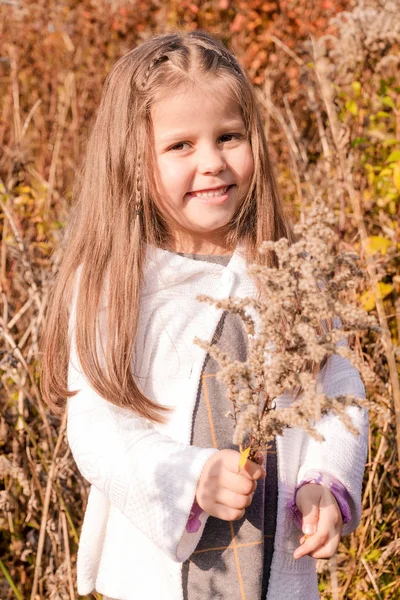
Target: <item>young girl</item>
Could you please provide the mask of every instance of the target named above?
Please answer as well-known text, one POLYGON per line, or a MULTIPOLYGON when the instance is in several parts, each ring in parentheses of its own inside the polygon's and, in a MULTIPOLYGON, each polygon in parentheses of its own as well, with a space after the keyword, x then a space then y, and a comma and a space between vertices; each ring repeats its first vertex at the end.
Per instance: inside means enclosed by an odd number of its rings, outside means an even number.
MULTIPOLYGON (((263 464, 250 462, 238 473, 239 450, 232 443, 233 426, 223 385, 216 380, 219 365, 192 340, 196 337, 215 343, 237 360, 246 360, 246 336, 237 317, 198 300, 199 293, 221 298, 253 296, 259 292, 245 269, 248 263, 266 260, 256 252, 262 240, 295 239, 279 199, 260 116, 249 79, 232 54, 208 34, 198 31, 155 36, 118 60, 107 79, 76 194, 78 201, 70 219, 64 258, 52 296, 45 333, 41 384, 44 397, 55 410, 61 410, 68 396, 68 441, 80 472, 91 484, 78 551, 78 593, 97 591, 116 600, 288 600, 318 599, 315 558, 328 558, 336 552, 341 535, 353 531, 360 520, 360 492, 366 452, 367 416, 364 410, 348 409, 361 435, 353 437, 335 416, 325 416, 318 426, 326 441, 318 444, 301 430, 289 429, 272 444, 263 464)), ((318 373, 327 394, 365 394, 359 374, 347 361, 334 354, 318 373)), ((289 393, 275 400, 278 410, 292 401, 289 393)))

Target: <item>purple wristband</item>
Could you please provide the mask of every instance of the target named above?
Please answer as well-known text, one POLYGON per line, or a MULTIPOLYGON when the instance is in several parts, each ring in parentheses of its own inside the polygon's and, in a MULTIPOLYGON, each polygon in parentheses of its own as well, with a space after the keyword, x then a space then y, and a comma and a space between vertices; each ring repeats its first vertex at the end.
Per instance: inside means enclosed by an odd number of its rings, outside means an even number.
POLYGON ((190 514, 188 521, 186 525, 186 531, 189 533, 196 533, 199 529, 201 525, 201 520, 200 522, 199 516, 204 512, 197 503, 196 499, 192 506, 190 514))
POLYGON ((348 524, 351 520, 350 496, 345 487, 337 479, 330 475, 330 474, 318 471, 310 471, 306 473, 305 478, 296 486, 292 500, 288 502, 287 507, 289 511, 290 511, 297 526, 301 531, 302 527, 302 514, 296 504, 296 495, 299 488, 308 483, 314 483, 323 485, 329 489, 337 501, 342 516, 343 524, 348 524))

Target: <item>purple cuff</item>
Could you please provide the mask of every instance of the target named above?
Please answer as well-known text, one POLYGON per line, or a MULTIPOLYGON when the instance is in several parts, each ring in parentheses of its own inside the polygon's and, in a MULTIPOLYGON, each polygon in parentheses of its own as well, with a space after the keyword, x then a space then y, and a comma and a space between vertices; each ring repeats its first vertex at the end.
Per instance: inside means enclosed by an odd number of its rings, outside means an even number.
POLYGON ((322 485, 328 488, 335 498, 340 509, 344 525, 351 521, 350 496, 346 488, 337 479, 330 475, 330 474, 318 471, 309 471, 301 482, 296 486, 292 500, 288 502, 287 507, 292 515, 295 523, 300 530, 302 529, 302 514, 296 504, 296 496, 298 489, 304 485, 310 483, 314 483, 322 485))
POLYGON ((199 529, 201 525, 201 520, 200 522, 199 516, 204 512, 197 503, 196 499, 192 506, 190 514, 188 521, 186 525, 186 531, 189 533, 196 533, 199 529))

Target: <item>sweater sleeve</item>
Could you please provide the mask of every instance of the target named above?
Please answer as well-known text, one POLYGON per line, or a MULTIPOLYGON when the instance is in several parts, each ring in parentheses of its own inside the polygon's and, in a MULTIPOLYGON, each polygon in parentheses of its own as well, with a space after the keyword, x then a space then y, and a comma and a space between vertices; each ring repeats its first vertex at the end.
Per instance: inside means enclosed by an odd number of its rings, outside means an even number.
MULTIPOLYGON (((115 406, 96 393, 88 383, 81 370, 75 343, 75 336, 70 335, 70 353, 68 369, 68 390, 79 390, 76 395, 68 399, 67 410, 67 437, 75 461, 81 474, 107 498, 130 522, 173 560, 179 562, 186 560, 194 550, 200 540, 208 515, 204 513, 201 520, 201 526, 196 534, 186 533, 186 526, 191 510, 199 477, 206 462, 217 450, 197 447, 179 443, 157 431, 152 423, 136 414, 132 410, 115 406)), ((74 316, 72 310, 69 329, 74 316)))
MULTIPOLYGON (((345 409, 359 432, 357 436, 353 435, 335 415, 327 415, 316 425, 316 429, 324 436, 325 441, 319 442, 308 436, 302 452, 300 468, 298 474, 298 483, 306 477, 307 472, 317 470, 327 473, 338 480, 346 489, 349 495, 351 518, 350 522, 344 525, 343 532, 344 536, 356 528, 360 520, 361 514, 361 490, 367 452, 368 428, 368 414, 366 409, 353 406, 345 409)), ((344 357, 334 354, 329 357, 325 365, 318 375, 318 380, 322 383, 324 393, 329 397, 335 397, 345 394, 353 394, 358 397, 365 398, 365 389, 357 369, 344 357)))

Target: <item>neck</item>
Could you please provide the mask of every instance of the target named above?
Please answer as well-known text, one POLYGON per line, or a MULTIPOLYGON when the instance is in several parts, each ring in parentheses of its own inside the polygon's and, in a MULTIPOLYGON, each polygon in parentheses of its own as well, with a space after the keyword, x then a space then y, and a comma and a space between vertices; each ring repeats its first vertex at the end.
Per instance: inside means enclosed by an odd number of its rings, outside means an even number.
POLYGON ((185 238, 178 238, 177 235, 170 245, 171 246, 164 248, 171 251, 188 254, 213 255, 229 255, 233 253, 234 249, 224 242, 225 241, 200 238, 196 239, 192 238, 189 239, 185 238))

